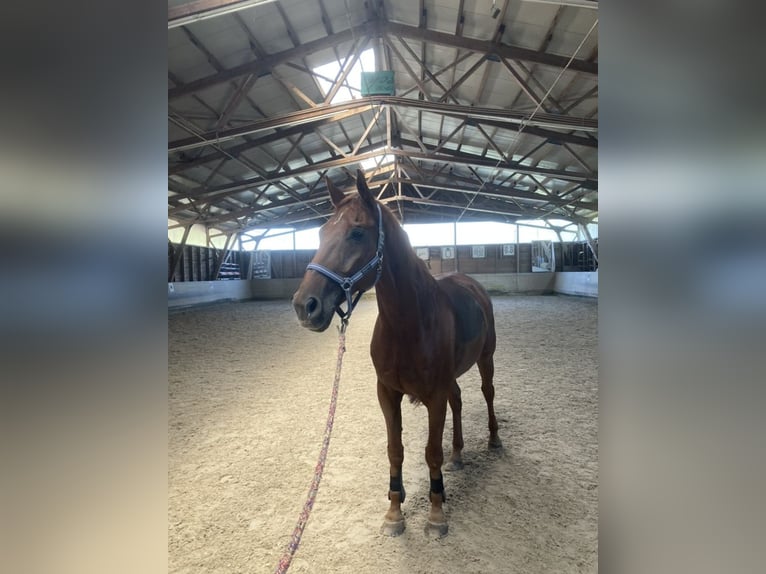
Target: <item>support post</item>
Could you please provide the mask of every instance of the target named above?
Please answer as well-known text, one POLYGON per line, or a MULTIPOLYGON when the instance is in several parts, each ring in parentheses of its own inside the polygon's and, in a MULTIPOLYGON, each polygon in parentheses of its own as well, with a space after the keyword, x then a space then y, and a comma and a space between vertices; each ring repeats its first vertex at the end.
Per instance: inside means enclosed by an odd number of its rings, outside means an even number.
POLYGON ((246 275, 246 280, 253 280, 253 269, 254 265, 255 251, 248 251, 248 265, 246 275))
POLYGON ((292 235, 292 257, 293 271, 291 277, 297 277, 297 265, 296 242, 296 232, 297 231, 293 230, 292 235))
POLYGON ((595 261, 598 265, 598 256, 594 244, 593 239, 586 225, 578 223, 578 227, 585 238, 588 245, 591 251, 595 261))
POLYGON ((233 234, 228 234, 222 251, 221 256, 216 262, 216 266, 211 280, 217 280, 221 269, 230 249, 230 245, 235 234, 231 233, 233 234))
POLYGON ((455 272, 459 272, 458 254, 457 243, 457 221, 453 221, 453 240, 454 262, 455 272))
POLYGON ((173 260, 169 271, 168 278, 168 282, 172 282, 174 276, 176 272, 181 259, 184 247, 188 238, 189 232, 190 234, 191 225, 184 226, 185 227, 181 242, 174 250, 173 260))

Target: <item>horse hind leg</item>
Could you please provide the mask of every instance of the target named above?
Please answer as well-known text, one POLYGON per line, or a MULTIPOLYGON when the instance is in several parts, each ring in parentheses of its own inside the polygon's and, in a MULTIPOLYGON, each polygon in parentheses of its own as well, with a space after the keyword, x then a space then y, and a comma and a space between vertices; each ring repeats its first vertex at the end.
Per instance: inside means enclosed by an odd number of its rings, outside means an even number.
POLYGON ((487 404, 488 414, 489 440, 488 444, 490 448, 499 448, 503 446, 498 434, 498 425, 493 404, 495 392, 493 383, 494 367, 493 355, 491 352, 483 355, 477 362, 482 382, 481 389, 487 404))
POLYGON ((448 400, 453 419, 453 446, 450 458, 444 468, 448 471, 461 470, 464 466, 462 458, 462 450, 464 445, 462 429, 462 409, 461 390, 456 381, 453 381, 448 394, 448 400))
POLYGON ((443 537, 448 531, 447 519, 442 504, 446 500, 441 469, 443 462, 442 440, 448 399, 443 396, 427 404, 429 424, 428 442, 425 451, 426 460, 429 468, 430 482, 430 490, 429 494, 431 506, 425 528, 425 532, 427 536, 443 537))

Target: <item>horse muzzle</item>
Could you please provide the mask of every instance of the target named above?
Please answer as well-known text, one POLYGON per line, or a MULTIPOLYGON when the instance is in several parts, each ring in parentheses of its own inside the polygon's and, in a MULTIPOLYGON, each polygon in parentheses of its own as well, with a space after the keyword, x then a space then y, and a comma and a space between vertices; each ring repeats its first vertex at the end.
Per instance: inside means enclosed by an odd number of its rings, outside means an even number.
POLYGON ((293 305, 301 326, 317 332, 325 331, 329 326, 332 321, 336 306, 332 301, 327 301, 314 295, 308 294, 303 294, 300 290, 293 295, 293 305))

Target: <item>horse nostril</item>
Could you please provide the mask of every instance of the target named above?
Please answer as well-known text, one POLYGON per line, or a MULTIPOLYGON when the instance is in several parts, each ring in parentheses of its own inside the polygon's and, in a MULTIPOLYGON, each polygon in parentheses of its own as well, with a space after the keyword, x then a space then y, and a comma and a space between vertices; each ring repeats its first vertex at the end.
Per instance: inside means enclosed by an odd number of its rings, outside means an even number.
POLYGON ((318 301, 317 299, 313 297, 309 297, 307 301, 305 306, 307 312, 309 316, 315 312, 318 306, 318 301))

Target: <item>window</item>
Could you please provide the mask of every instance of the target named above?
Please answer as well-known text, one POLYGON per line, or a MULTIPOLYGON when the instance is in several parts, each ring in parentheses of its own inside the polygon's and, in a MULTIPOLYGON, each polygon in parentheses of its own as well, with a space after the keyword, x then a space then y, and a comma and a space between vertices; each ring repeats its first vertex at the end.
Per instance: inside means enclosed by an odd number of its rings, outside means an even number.
MULTIPOLYGON (((371 48, 362 52, 359 58, 356 62, 347 76, 343 85, 337 92, 330 103, 339 103, 351 100, 360 96, 361 90, 361 71, 368 72, 375 71, 375 63, 374 50, 371 48)), ((325 95, 329 93, 341 69, 341 63, 336 60, 327 64, 312 69, 317 76, 317 80, 325 95)))

